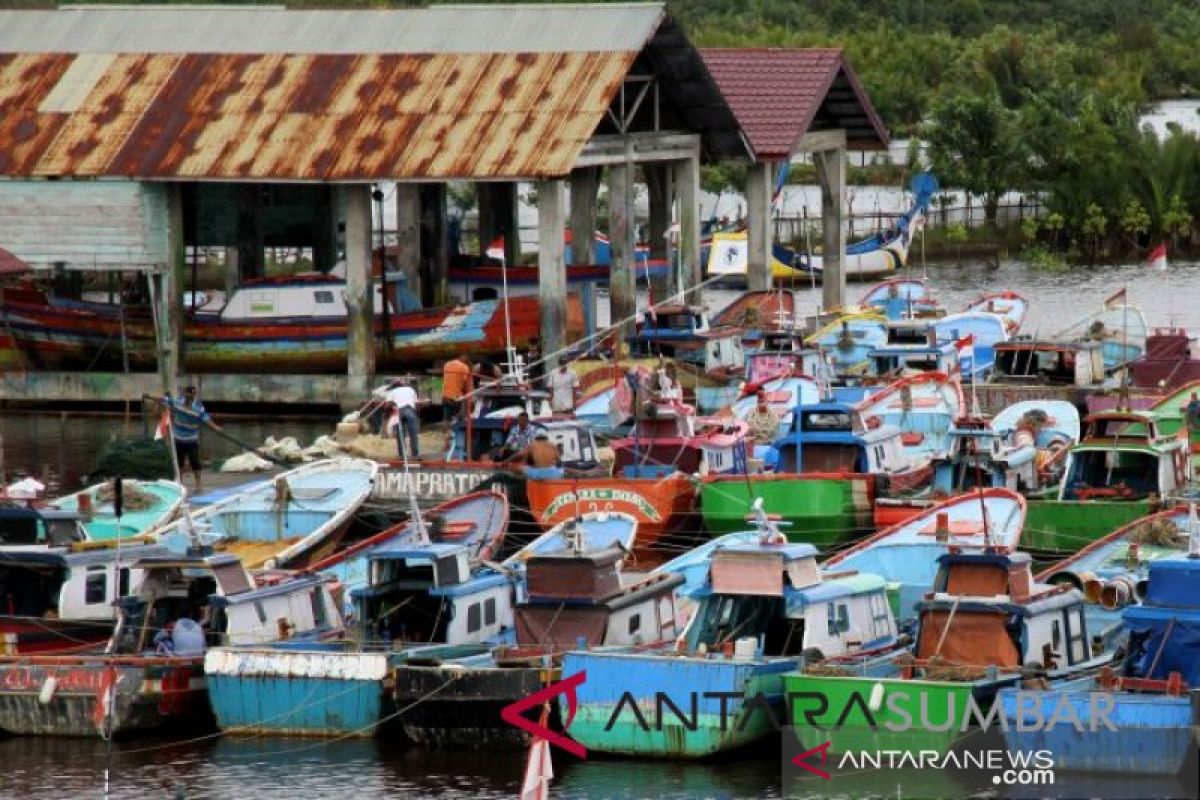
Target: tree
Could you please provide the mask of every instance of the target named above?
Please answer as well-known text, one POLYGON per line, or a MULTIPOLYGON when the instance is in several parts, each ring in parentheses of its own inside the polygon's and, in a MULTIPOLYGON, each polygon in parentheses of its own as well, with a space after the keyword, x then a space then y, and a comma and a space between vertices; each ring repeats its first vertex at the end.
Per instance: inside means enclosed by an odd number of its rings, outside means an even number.
POLYGON ((995 93, 971 94, 965 91, 956 91, 944 96, 935 103, 928 122, 923 128, 932 167, 946 185, 955 186, 984 199, 986 220, 995 225, 1000 196, 1008 190, 1021 186, 1026 176, 1026 155, 1015 112, 1005 108, 995 93))

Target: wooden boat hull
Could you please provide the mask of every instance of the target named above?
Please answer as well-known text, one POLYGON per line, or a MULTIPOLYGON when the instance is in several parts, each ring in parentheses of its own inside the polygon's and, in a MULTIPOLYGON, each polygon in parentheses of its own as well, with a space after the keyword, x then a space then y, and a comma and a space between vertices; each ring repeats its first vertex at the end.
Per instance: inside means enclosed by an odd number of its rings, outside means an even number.
POLYGON ((692 480, 684 475, 676 474, 661 478, 601 478, 528 480, 526 490, 531 511, 538 524, 546 531, 575 516, 577 512, 618 511, 638 519, 638 548, 651 551, 663 539, 679 532, 688 522, 694 508, 696 489, 692 480))
POLYGON ((386 683, 389 655, 384 652, 339 652, 331 649, 239 648, 210 649, 205 658, 205 670, 209 685, 209 699, 218 725, 224 732, 245 735, 263 734, 372 737, 391 708, 386 683))
POLYGON ((143 508, 134 508, 133 503, 127 500, 120 520, 115 515, 112 502, 101 500, 101 492, 111 489, 111 483, 99 484, 85 488, 79 492, 55 500, 52 504, 55 508, 72 511, 79 510, 79 495, 88 494, 91 499, 92 514, 82 523, 92 541, 112 541, 116 539, 137 536, 170 522, 182 505, 185 493, 184 487, 172 480, 138 481, 127 480, 124 487, 127 492, 133 491, 152 499, 151 506, 143 508))
MULTIPOLYGON (((7 292, 0 307, 0 315, 32 368, 55 370, 122 370, 127 357, 131 369, 140 371, 156 369, 153 320, 143 311, 127 309, 123 322, 119 307, 96 303, 48 301, 36 293, 7 292)), ((231 322, 211 316, 196 316, 184 323, 183 361, 186 369, 193 372, 295 373, 304 374, 344 372, 347 355, 347 323, 345 318, 290 318, 231 322)), ((480 355, 495 355, 504 352, 506 331, 504 303, 494 300, 461 306, 445 307, 389 315, 390 348, 381 316, 374 319, 378 366, 385 368, 410 366, 413 362, 429 362, 465 352, 480 355)), ((528 347, 541 330, 537 297, 515 297, 508 302, 508 327, 515 347, 528 347)), ((567 334, 577 335, 583 332, 582 307, 577 297, 570 296, 567 305, 567 334)))
POLYGON ((745 747, 775 731, 775 721, 784 719, 783 674, 797 665, 794 659, 736 661, 728 659, 665 656, 646 653, 591 651, 571 652, 564 657, 563 675, 587 671, 587 680, 577 688, 578 707, 567 733, 590 751, 640 757, 686 759, 709 757, 745 747), (656 697, 667 696, 689 719, 688 727, 664 705, 662 725, 655 716, 656 697), (768 714, 760 705, 744 702, 761 694, 772 712, 768 714), (697 698, 696 725, 691 728, 691 693, 697 698), (625 696, 632 696, 646 725, 642 725, 628 700, 621 704, 625 696), (721 714, 719 696, 726 697, 725 713, 721 714), (742 694, 736 699, 730 693, 742 694))
POLYGON ((102 733, 97 723, 104 718, 96 709, 111 681, 115 687, 114 701, 111 707, 111 729, 114 735, 153 730, 174 722, 187 722, 192 725, 209 721, 202 657, 146 657, 130 656, 108 657, 100 655, 88 657, 44 657, 37 659, 0 659, 0 729, 10 734, 95 737, 102 733), (47 683, 53 676, 55 685, 47 703, 42 701, 47 683))
POLYGON ((875 495, 875 478, 868 475, 809 474, 805 475, 781 474, 777 475, 719 476, 704 478, 700 485, 700 504, 705 530, 712 536, 744 530, 755 499, 761 496, 766 513, 780 515, 792 525, 783 529, 790 541, 809 543, 823 550, 845 544, 874 530, 872 517, 875 495))
POLYGON ((1112 531, 1156 510, 1149 500, 1129 501, 1064 501, 1044 499, 1030 499, 1028 506, 1022 549, 1038 555, 1063 556, 1072 554, 1112 531))
POLYGON ((111 636, 114 623, 98 620, 73 620, 36 618, 2 615, 0 619, 0 655, 52 654, 94 649, 102 646, 111 636))

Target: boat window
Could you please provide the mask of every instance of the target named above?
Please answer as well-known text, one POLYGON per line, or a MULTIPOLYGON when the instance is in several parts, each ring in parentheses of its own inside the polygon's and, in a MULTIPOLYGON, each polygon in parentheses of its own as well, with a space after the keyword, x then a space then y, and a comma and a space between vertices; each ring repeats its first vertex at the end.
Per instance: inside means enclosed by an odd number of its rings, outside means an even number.
POLYGON ((810 431, 843 430, 849 430, 851 426, 851 415, 847 412, 808 412, 803 415, 803 430, 810 431))
POLYGON ((1086 450, 1073 452, 1070 470, 1066 478, 1063 499, 1070 500, 1090 499, 1107 500, 1126 500, 1140 498, 1158 490, 1158 455, 1154 453, 1126 450, 1086 450))
POLYGON ((828 607, 827 631, 829 636, 837 636, 848 631, 850 626, 848 608, 847 604, 829 604, 828 607))
POLYGON ((118 575, 118 591, 117 596, 122 598, 130 594, 130 568, 120 568, 118 575))
POLYGON ((266 624, 267 618, 264 607, 261 602, 256 601, 253 605, 261 624, 266 624))
POLYGON ((870 608, 873 620, 874 634, 877 638, 888 636, 892 633, 890 610, 884 593, 877 592, 870 595, 870 608))
POLYGON ((312 611, 313 624, 316 629, 327 627, 328 623, 324 601, 324 592, 322 588, 318 586, 309 593, 312 611))
POLYGON ((67 545, 76 542, 83 541, 84 537, 75 519, 52 519, 45 521, 46 534, 49 544, 53 546, 67 545))
POLYGON ((1088 657, 1087 629, 1082 606, 1078 606, 1066 612, 1068 635, 1068 655, 1069 663, 1073 664, 1085 661, 1088 657))
POLYGON ((30 545, 37 544, 43 540, 42 533, 44 529, 40 520, 36 517, 23 515, 18 517, 5 517, 0 520, 0 544, 11 545, 30 545))
POLYGON ((334 296, 332 291, 326 290, 318 290, 314 292, 314 301, 318 304, 330 304, 334 303, 334 296))
POLYGON ((252 589, 245 569, 239 562, 220 565, 213 568, 213 573, 222 595, 227 596, 252 589))
POLYGON ((477 632, 481 626, 481 611, 479 603, 473 603, 468 607, 467 620, 467 632, 472 633, 477 632))
POLYGON ((1061 644, 1062 640, 1062 635, 1060 621, 1058 620, 1052 620, 1051 627, 1051 643, 1053 648, 1057 650, 1061 644))
POLYGON ((484 604, 484 624, 490 626, 496 623, 496 598, 488 598, 484 604))
POLYGON ((632 635, 639 631, 641 626, 641 614, 640 613, 630 616, 628 624, 628 631, 629 635, 632 635))
POLYGON ((107 572, 104 566, 88 568, 85 587, 85 603, 90 605, 104 603, 107 598, 107 572))

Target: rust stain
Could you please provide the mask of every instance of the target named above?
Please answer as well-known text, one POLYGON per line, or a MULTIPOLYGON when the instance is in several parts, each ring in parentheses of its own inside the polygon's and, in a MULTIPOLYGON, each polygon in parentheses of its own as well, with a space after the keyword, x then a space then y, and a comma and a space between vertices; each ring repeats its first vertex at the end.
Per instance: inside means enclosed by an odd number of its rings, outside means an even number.
POLYGON ((118 54, 73 114, 45 114, 37 109, 75 58, 65 54, 0 54, 0 172, 7 176, 50 175, 327 180, 377 178, 533 177, 565 174, 597 126, 636 53, 374 54, 370 55, 222 54, 118 54))

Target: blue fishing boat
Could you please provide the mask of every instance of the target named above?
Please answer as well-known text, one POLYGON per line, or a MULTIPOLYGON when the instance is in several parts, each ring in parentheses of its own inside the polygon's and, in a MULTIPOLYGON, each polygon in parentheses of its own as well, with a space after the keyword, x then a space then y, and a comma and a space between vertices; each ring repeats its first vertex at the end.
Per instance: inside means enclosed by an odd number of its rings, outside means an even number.
POLYGON ((150 533, 162 542, 198 540, 238 555, 249 568, 267 565, 282 567, 299 567, 326 557, 337 547, 357 510, 370 496, 378 465, 367 459, 340 458, 311 463, 276 476, 268 482, 254 484, 243 491, 224 498, 150 533))
POLYGON ((964 354, 960 354, 957 367, 964 380, 971 381, 984 381, 989 377, 995 362, 995 346, 1009 340, 1009 329, 1007 320, 999 314, 983 311, 967 311, 946 316, 932 321, 930 326, 935 333, 937 344, 954 347, 956 343, 970 337, 971 344, 964 354))
POLYGON ((1124 657, 1117 667, 1095 676, 1050 687, 1046 690, 1004 691, 998 697, 1009 724, 1003 729, 1010 749, 1051 751, 1056 769, 1132 775, 1177 775, 1197 748, 1192 741, 1195 705, 1188 692, 1200 684, 1200 605, 1195 588, 1200 580, 1200 525, 1191 525, 1189 553, 1150 561, 1141 604, 1126 606, 1121 617, 1129 638, 1124 657), (1042 707, 1069 708, 1083 730, 1069 724, 1050 726, 1019 725, 1031 696, 1041 701, 1042 707), (1107 693, 1104 715, 1113 727, 1097 724, 1096 692, 1107 693))
MULTIPOLYGON (((563 659, 563 676, 586 673, 586 679, 576 688, 577 708, 567 733, 591 751, 628 755, 693 758, 709 756, 751 744, 776 729, 785 712, 782 676, 806 657, 825 658, 890 646, 896 639, 896 628, 887 607, 883 579, 870 575, 823 576, 816 562, 817 550, 810 545, 789 543, 759 510, 758 541, 726 544, 712 551, 705 587, 698 592, 699 605, 677 650, 609 647, 570 651, 563 659)), ((568 714, 560 697, 560 714, 568 714)))
POLYGON ((645 310, 635 333, 625 337, 632 357, 663 357, 688 365, 706 375, 727 378, 740 373, 745 363, 741 328, 711 326, 703 307, 678 304, 665 304, 645 310))
POLYGON ((940 372, 946 374, 955 374, 959 366, 958 351, 952 343, 923 342, 919 343, 891 343, 871 350, 868 354, 868 362, 865 374, 867 378, 893 380, 899 378, 926 372, 940 372))
POLYGON ((921 511, 915 516, 871 536, 832 556, 824 562, 824 569, 877 574, 886 579, 894 616, 900 620, 913 619, 920 600, 933 589, 939 558, 954 548, 963 551, 980 550, 989 545, 1008 551, 1015 550, 1019 543, 1024 522, 1026 503, 1021 495, 1005 489, 990 488, 951 498, 921 511))
POLYGON ((158 728, 172 723, 197 725, 209 718, 204 663, 207 648, 220 643, 253 644, 285 639, 302 640, 340 635, 343 630, 340 613, 330 590, 331 579, 305 574, 259 586, 235 556, 194 551, 184 555, 145 555, 130 564, 130 571, 141 571, 144 577, 137 593, 118 600, 119 620, 107 645, 89 652, 39 656, 0 656, 0 729, 9 733, 72 736, 109 736, 158 728))
POLYGON ((871 426, 871 419, 899 428, 903 433, 904 448, 914 460, 921 457, 936 458, 944 455, 949 445, 949 430, 965 411, 962 388, 958 381, 945 373, 929 372, 902 378, 892 383, 884 389, 865 398, 855 409, 871 426))
POLYGON ((873 309, 890 320, 898 320, 937 316, 941 308, 927 282, 918 278, 904 277, 887 280, 870 287, 861 297, 859 301, 860 307, 873 309))
POLYGON ((829 354, 835 374, 841 377, 857 377, 865 370, 871 351, 886 344, 888 340, 887 318, 877 313, 866 312, 844 314, 827 323, 805 339, 805 344, 818 347, 829 354))

